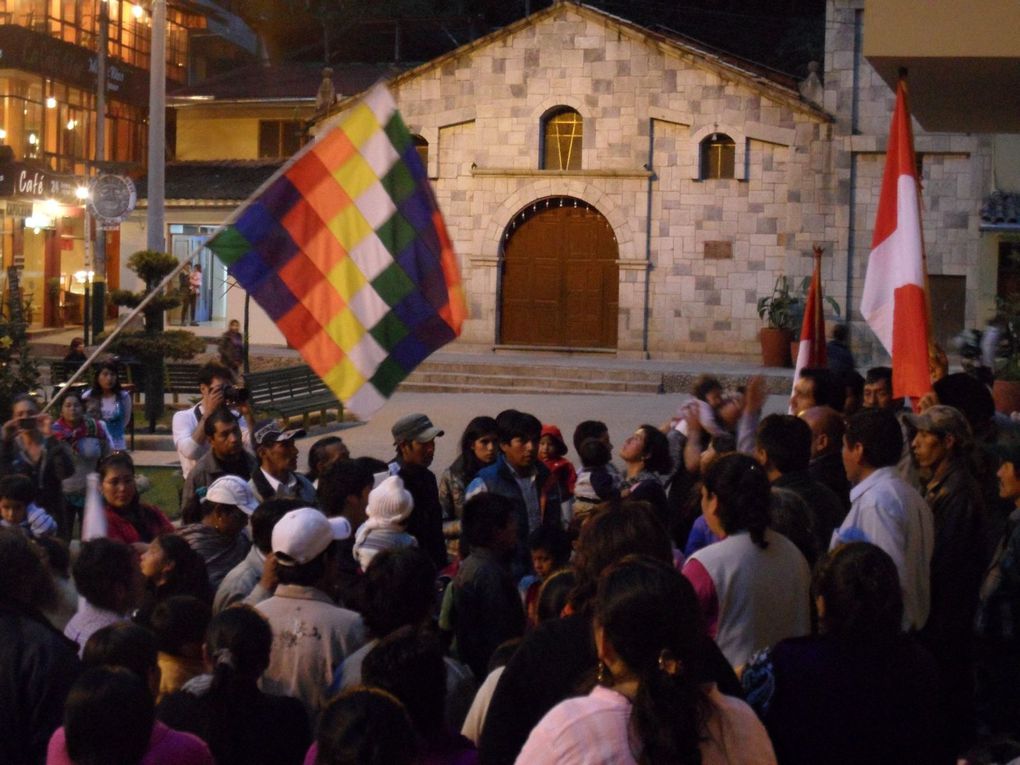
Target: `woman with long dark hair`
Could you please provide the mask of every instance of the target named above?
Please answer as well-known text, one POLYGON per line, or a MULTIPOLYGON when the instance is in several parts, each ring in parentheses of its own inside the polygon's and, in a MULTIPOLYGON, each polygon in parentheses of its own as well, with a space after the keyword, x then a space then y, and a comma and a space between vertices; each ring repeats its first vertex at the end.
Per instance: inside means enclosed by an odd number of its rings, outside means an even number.
POLYGON ((68 446, 71 451, 75 473, 63 480, 62 485, 69 522, 73 524, 74 517, 82 515, 85 500, 86 476, 95 471, 98 461, 110 452, 112 442, 103 422, 85 413, 85 408, 80 393, 75 390, 69 390, 62 395, 60 417, 52 424, 52 433, 55 438, 68 446))
POLYGON ((621 489, 621 496, 631 500, 648 502, 656 512, 660 520, 668 529, 671 525, 669 505, 663 482, 672 472, 673 463, 669 453, 669 443, 665 435, 652 425, 646 424, 637 428, 635 432, 624 441, 619 453, 625 464, 626 473, 621 489))
POLYGON ((684 565, 683 572, 693 584, 711 635, 734 668, 741 668, 754 652, 785 638, 808 634, 810 627, 810 571, 804 556, 790 540, 769 528, 770 485, 763 468, 750 456, 735 453, 720 457, 706 471, 701 489, 703 514, 710 530, 721 540, 696 551, 684 565))
POLYGON ((145 596, 134 620, 145 625, 153 608, 160 602, 176 595, 191 595, 206 603, 211 603, 213 593, 211 589, 205 562, 190 546, 185 540, 175 534, 164 533, 153 540, 142 554, 140 559, 141 571, 146 580, 145 596))
POLYGON ((113 449, 126 449, 125 433, 132 418, 132 399, 130 394, 122 389, 117 365, 115 361, 109 360, 101 363, 95 367, 92 386, 82 396, 82 400, 87 404, 94 402, 97 406, 98 414, 105 426, 112 442, 113 449))
POLYGON ((149 544, 161 533, 173 533, 175 529, 170 521, 159 508, 140 502, 137 486, 133 460, 126 452, 113 452, 99 462, 98 469, 100 480, 100 488, 104 502, 108 527, 107 537, 130 544, 140 543, 149 544))
MULTIPOLYGON (((448 548, 457 548, 460 535, 460 521, 463 511, 466 487, 481 469, 495 462, 499 452, 496 420, 491 417, 479 416, 470 421, 460 439, 460 453, 454 461, 443 473, 439 482, 439 499, 443 514, 444 535, 447 539, 448 548)), ((457 549, 449 550, 455 559, 457 549)))
POLYGON ((208 743, 218 765, 299 765, 311 740, 308 718, 302 703, 292 698, 261 693, 257 682, 268 665, 272 644, 272 634, 268 622, 253 608, 243 605, 234 605, 214 616, 206 631, 205 652, 209 673, 193 678, 181 690, 166 697, 157 708, 157 718, 174 729, 194 733, 208 743))
POLYGON ((740 765, 775 763, 775 757, 763 726, 744 702, 722 695, 714 685, 699 682, 704 644, 697 600, 689 583, 670 564, 650 558, 630 557, 606 570, 599 579, 594 612, 594 639, 599 662, 599 684, 586 696, 565 700, 552 709, 532 731, 516 762, 531 765, 600 762, 673 765, 721 763, 740 765))
POLYGON ((946 747, 945 729, 938 712, 938 671, 934 659, 902 630, 903 599, 896 567, 890 556, 874 544, 859 542, 839 546, 819 563, 811 585, 819 613, 818 635, 787 639, 758 653, 748 664, 741 678, 749 701, 767 727, 780 761, 794 765, 825 762, 834 765, 857 763, 953 763, 957 759, 946 747))

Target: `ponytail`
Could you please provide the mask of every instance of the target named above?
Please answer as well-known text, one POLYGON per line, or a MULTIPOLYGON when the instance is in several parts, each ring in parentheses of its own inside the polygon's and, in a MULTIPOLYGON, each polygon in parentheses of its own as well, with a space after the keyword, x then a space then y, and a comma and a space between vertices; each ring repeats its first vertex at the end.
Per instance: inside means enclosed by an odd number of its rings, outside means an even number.
POLYGON ((641 750, 635 755, 640 765, 701 765, 700 745, 707 721, 708 711, 706 699, 697 682, 690 677, 690 669, 682 666, 676 674, 670 674, 656 665, 640 675, 637 693, 633 700, 630 722, 634 739, 640 742, 641 750))
POLYGON ((259 696, 257 681, 268 664, 272 641, 271 629, 263 617, 252 607, 235 604, 213 617, 206 634, 206 648, 213 662, 212 681, 206 697, 209 708, 210 748, 218 762, 235 762, 248 732, 242 721, 252 719, 247 710, 259 696))
POLYGON ((692 586, 671 564, 646 557, 630 556, 606 571, 599 579, 594 621, 626 667, 638 677, 638 690, 633 700, 629 725, 634 756, 641 765, 701 765, 700 745, 709 714, 707 697, 698 680, 701 676, 701 648, 704 638, 699 606, 692 586))

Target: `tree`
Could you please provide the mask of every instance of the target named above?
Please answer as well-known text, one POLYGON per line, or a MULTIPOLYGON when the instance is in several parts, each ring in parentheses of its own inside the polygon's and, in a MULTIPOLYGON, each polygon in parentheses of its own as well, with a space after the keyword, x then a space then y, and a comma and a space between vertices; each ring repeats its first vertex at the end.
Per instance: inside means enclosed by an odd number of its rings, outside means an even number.
MULTIPOLYGON (((164 331, 164 311, 181 305, 181 295, 175 290, 168 290, 165 294, 155 298, 143 309, 144 327, 141 331, 121 332, 110 345, 110 350, 119 355, 137 358, 144 369, 145 413, 149 423, 149 432, 155 432, 155 423, 164 412, 165 359, 190 359, 205 349, 205 342, 189 331, 181 330, 164 331)), ((111 293, 111 302, 119 306, 136 307, 169 274, 178 266, 178 260, 168 253, 149 251, 138 251, 131 255, 127 263, 128 268, 136 273, 145 283, 145 290, 138 292, 118 290, 111 293)))
POLYGON ((7 421, 11 415, 11 402, 14 396, 34 390, 38 381, 38 369, 31 355, 27 332, 28 320, 32 313, 31 296, 23 297, 20 287, 18 269, 11 267, 8 271, 7 305, 0 305, 0 423, 7 421))

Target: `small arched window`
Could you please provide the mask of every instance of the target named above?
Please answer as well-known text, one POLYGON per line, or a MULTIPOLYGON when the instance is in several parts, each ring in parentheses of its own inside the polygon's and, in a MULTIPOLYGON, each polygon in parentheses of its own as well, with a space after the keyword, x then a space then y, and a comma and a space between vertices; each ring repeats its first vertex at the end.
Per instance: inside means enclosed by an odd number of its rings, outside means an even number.
POLYGON ((562 107, 549 112, 544 119, 542 134, 542 158, 541 169, 556 170, 580 170, 582 166, 581 159, 582 153, 583 122, 580 113, 568 107, 562 107))
POLYGON ((413 134, 411 135, 412 141, 425 169, 427 175, 428 169, 428 151, 429 145, 426 139, 419 135, 413 134))
POLYGON ((701 142, 701 179, 731 179, 735 177, 735 143, 730 136, 720 133, 712 133, 701 142))

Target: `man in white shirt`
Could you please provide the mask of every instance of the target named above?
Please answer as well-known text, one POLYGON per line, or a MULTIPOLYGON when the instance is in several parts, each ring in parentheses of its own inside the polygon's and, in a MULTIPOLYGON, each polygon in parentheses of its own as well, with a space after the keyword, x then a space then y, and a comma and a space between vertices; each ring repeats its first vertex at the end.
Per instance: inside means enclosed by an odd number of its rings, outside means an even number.
POLYGON ((919 493, 899 476, 896 466, 902 452, 902 432, 895 414, 889 409, 874 408, 860 411, 848 419, 842 454, 847 476, 853 486, 850 494, 851 510, 841 526, 833 534, 831 549, 849 541, 868 541, 881 548, 891 556, 897 567, 904 600, 904 629, 919 631, 926 623, 930 608, 930 570, 934 541, 934 528, 931 510, 919 493))
POLYGON ((252 415, 246 398, 236 396, 233 373, 227 367, 215 362, 208 362, 199 369, 199 389, 202 399, 197 406, 174 413, 172 421, 172 431, 174 444, 177 451, 185 480, 197 461, 209 451, 210 445, 205 429, 205 418, 222 405, 227 405, 239 420, 244 447, 251 449, 251 435, 252 415))

